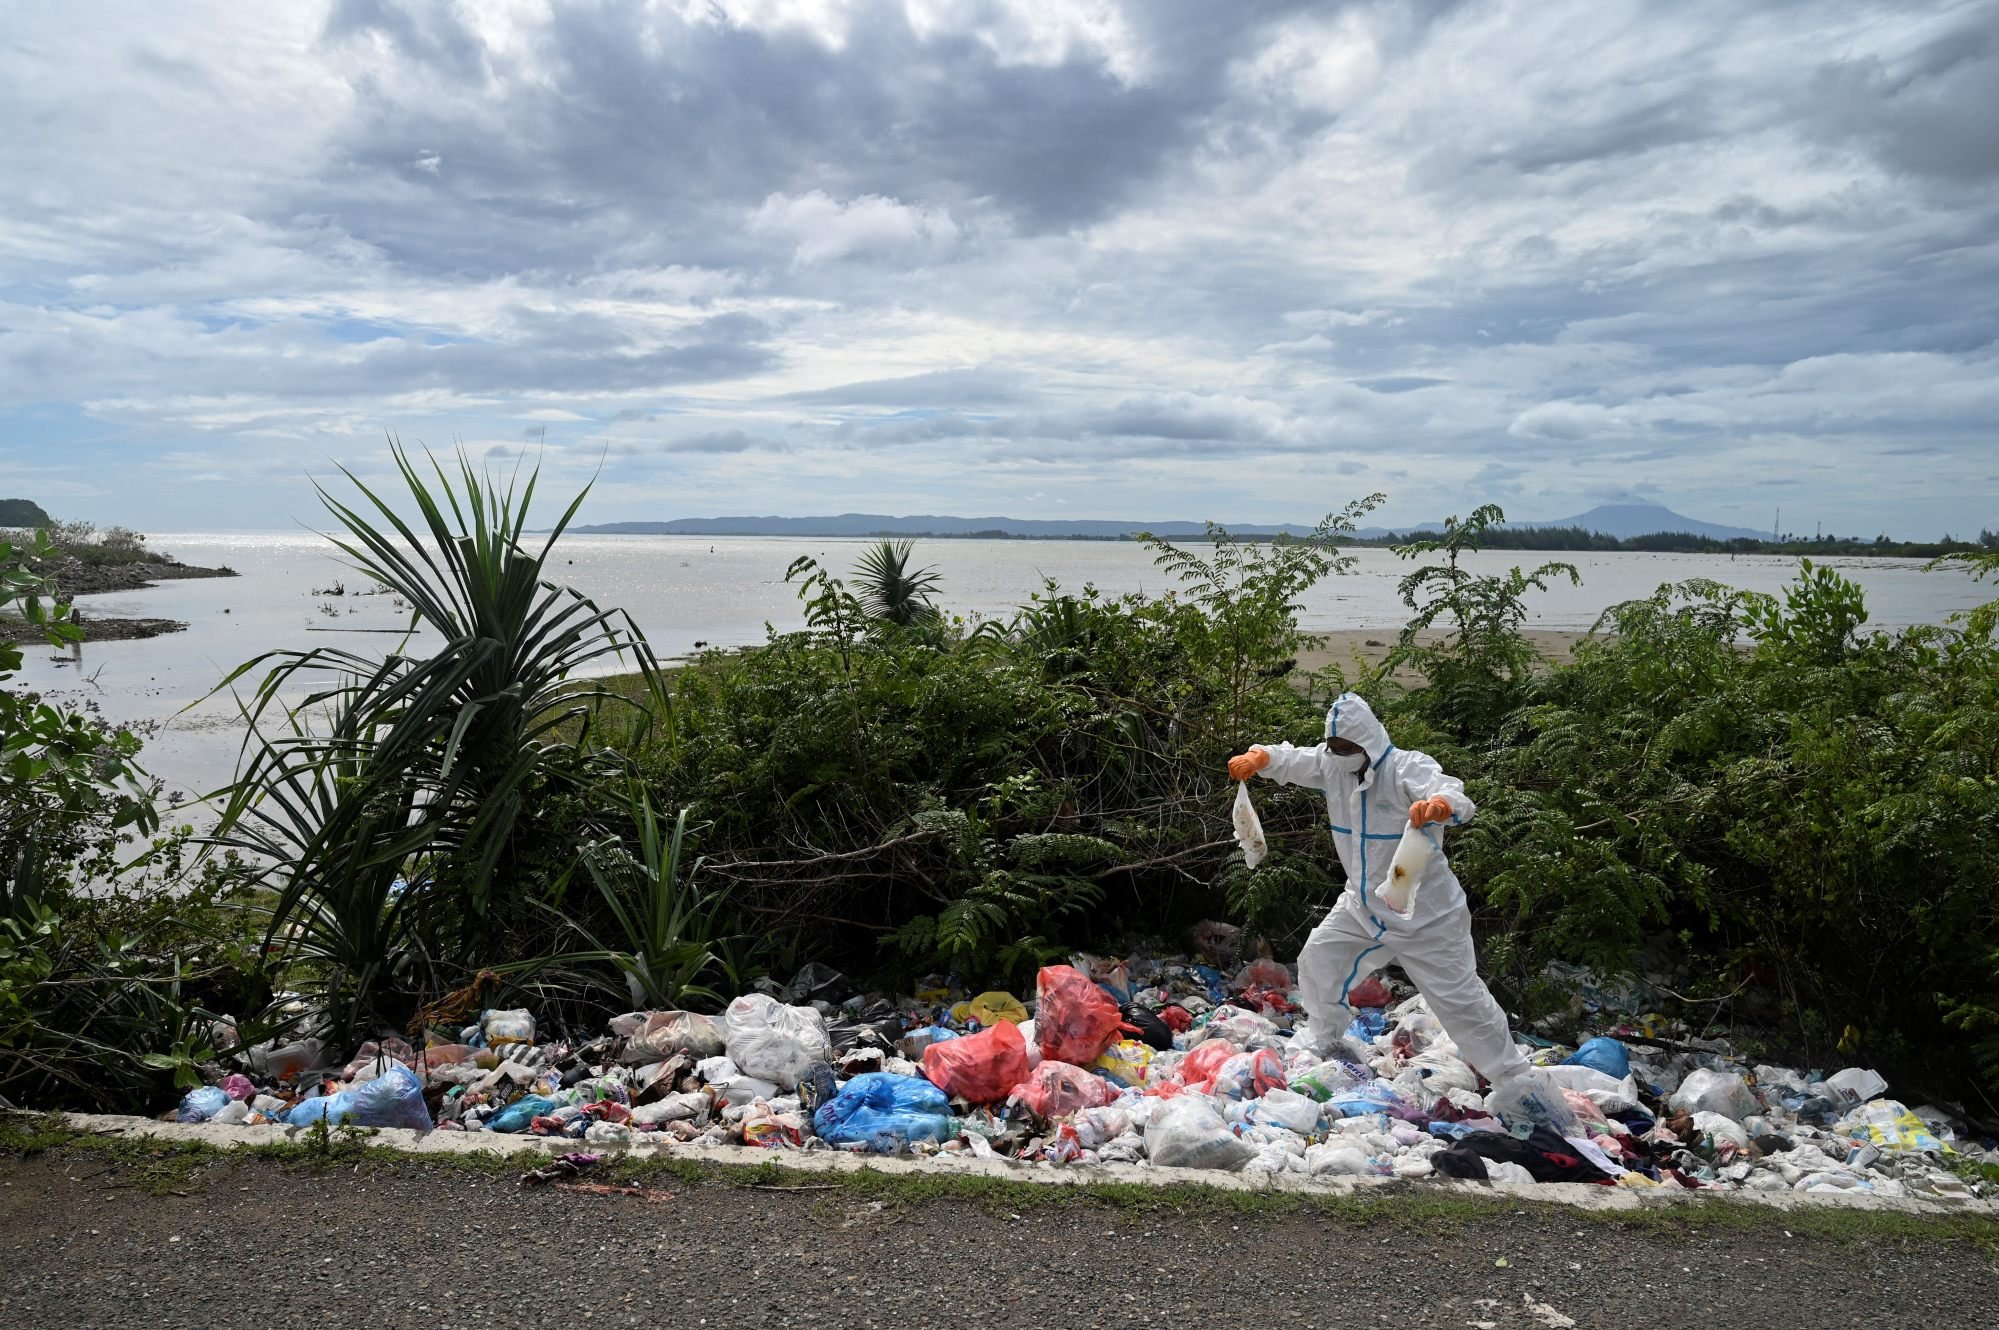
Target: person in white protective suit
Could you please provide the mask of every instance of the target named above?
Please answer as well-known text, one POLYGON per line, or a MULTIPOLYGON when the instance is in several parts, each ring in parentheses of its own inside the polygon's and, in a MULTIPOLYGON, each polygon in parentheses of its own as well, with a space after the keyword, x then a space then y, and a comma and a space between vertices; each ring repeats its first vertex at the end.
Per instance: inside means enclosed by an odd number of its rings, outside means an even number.
POLYGON ((1347 877, 1346 891, 1308 938, 1298 957, 1300 998, 1308 1019, 1302 1037, 1315 1054, 1361 1060, 1344 1036, 1353 1019, 1348 995, 1373 969, 1397 962, 1421 991, 1462 1058, 1494 1085, 1489 1104, 1513 1121, 1532 1121, 1573 1131, 1575 1121, 1557 1089, 1533 1069, 1510 1039, 1507 1017, 1477 974, 1467 898, 1442 852, 1431 856, 1418 884, 1408 919, 1383 906, 1378 896, 1406 824, 1462 826, 1477 812, 1460 781, 1426 754, 1398 749, 1363 698, 1347 692, 1336 699, 1326 718, 1324 743, 1307 749, 1285 743, 1258 745, 1229 762, 1230 777, 1244 781, 1257 774, 1284 784, 1308 786, 1325 792, 1334 843, 1347 877))

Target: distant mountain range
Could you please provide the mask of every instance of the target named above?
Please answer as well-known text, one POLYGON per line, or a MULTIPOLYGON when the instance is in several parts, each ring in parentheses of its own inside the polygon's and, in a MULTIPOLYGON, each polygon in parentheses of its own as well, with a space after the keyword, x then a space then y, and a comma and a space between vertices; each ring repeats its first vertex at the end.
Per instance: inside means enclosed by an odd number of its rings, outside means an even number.
MULTIPOLYGON (((1127 539, 1147 530, 1159 536, 1180 539, 1205 535, 1204 523, 1184 521, 1138 522, 1092 519, 1021 519, 1002 517, 967 518, 937 515, 896 516, 880 514, 850 513, 833 516, 802 517, 748 516, 604 523, 571 528, 581 534, 734 535, 810 537, 929 536, 967 537, 981 535, 1051 539, 1127 539)), ((1656 504, 1604 504, 1576 516, 1544 521, 1507 523, 1513 527, 1579 527, 1623 539, 1662 532, 1687 533, 1720 539, 1767 538, 1769 533, 1698 521, 1656 504)), ((1297 524, 1228 524, 1231 532, 1241 536, 1304 535, 1314 528, 1297 524)), ((1408 528, 1367 527, 1355 532, 1362 539, 1440 527, 1442 522, 1426 522, 1408 528)))

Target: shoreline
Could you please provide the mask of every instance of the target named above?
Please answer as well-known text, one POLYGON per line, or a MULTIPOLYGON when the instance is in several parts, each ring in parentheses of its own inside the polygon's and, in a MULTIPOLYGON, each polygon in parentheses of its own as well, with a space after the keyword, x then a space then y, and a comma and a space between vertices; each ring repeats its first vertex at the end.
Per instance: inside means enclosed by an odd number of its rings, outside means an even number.
POLYGON ((43 571, 55 587, 59 598, 66 601, 82 596, 146 589, 161 581, 233 577, 240 575, 227 566, 211 568, 183 564, 169 560, 136 560, 120 563, 89 563, 71 556, 60 556, 43 571))
MULTIPOLYGON (((1323 646, 1302 650, 1298 656, 1298 673, 1314 672, 1330 665, 1351 666, 1356 655, 1369 667, 1378 666, 1399 639, 1400 628, 1383 629, 1343 629, 1314 635, 1323 639, 1323 646)), ((1522 629, 1520 635, 1552 664, 1566 664, 1572 662, 1575 645, 1589 636, 1586 630, 1547 629, 1522 629)), ((1419 640, 1427 644, 1442 639, 1446 634, 1438 630, 1419 634, 1419 640)))
MULTIPOLYGON (((120 593, 151 588, 163 581, 239 577, 234 568, 187 565, 168 559, 139 559, 118 563, 90 563, 69 555, 59 555, 42 571, 54 588, 54 601, 71 607, 72 622, 83 630, 82 643, 141 640, 187 629, 185 621, 154 617, 126 618, 94 615, 75 606, 78 597, 120 593)), ((0 645, 30 645, 47 641, 40 627, 10 614, 0 616, 0 645)))

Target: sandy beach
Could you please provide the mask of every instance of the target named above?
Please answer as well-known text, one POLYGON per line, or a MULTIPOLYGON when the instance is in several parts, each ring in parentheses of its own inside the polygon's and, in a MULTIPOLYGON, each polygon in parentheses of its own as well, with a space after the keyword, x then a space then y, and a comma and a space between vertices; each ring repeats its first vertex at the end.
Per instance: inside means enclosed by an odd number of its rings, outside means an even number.
MULTIPOLYGON (((1379 665, 1398 640, 1400 628, 1371 630, 1345 630, 1324 634, 1324 646, 1299 653, 1299 669, 1306 672, 1319 670, 1335 663, 1347 666, 1350 674, 1356 655, 1369 666, 1379 665)), ((1588 634, 1570 630, 1526 630, 1521 634, 1553 663, 1566 663, 1572 659, 1574 645, 1588 634)), ((1421 634, 1423 641, 1436 641, 1443 633, 1421 634)))

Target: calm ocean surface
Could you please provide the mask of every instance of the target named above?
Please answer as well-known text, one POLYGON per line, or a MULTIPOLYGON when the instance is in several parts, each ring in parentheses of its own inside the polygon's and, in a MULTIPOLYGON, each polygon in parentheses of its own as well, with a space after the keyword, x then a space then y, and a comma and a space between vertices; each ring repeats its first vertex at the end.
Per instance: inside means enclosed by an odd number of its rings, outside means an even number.
MULTIPOLYGON (((49 651, 30 648, 20 684, 72 700, 90 698, 112 719, 148 725, 146 764, 177 790, 203 791, 228 779, 240 737, 232 703, 223 697, 182 713, 237 665, 263 651, 331 645, 370 655, 391 646, 405 621, 388 596, 369 594, 367 581, 343 566, 321 537, 300 531, 153 534, 150 545, 193 565, 234 567, 238 578, 167 582, 150 589, 82 598, 80 608, 100 616, 173 618, 188 623, 187 631, 148 640, 85 645, 80 667, 49 651), (338 581, 348 595, 321 594, 338 581)), ((628 611, 663 658, 690 653, 698 643, 729 647, 761 641, 768 625, 782 631, 801 626, 796 588, 783 582, 791 560, 808 553, 843 575, 870 541, 755 537, 570 536, 556 549, 552 573, 607 606, 628 611)), ((1091 583, 1108 594, 1170 586, 1145 549, 1129 542, 937 540, 917 543, 916 565, 936 567, 942 578, 940 600, 952 613, 1004 618, 1049 578, 1072 590, 1091 583)), ((1703 577, 1758 591, 1777 592, 1796 570, 1795 558, 1621 553, 1548 555, 1531 552, 1488 552, 1466 560, 1481 573, 1561 557, 1578 565, 1584 581, 1534 597, 1530 628, 1587 629, 1610 604, 1650 594, 1661 583, 1703 577)), ((1935 621, 1999 595, 1959 572, 1924 573, 1921 561, 1854 558, 1826 561, 1866 588, 1873 625, 1889 627, 1935 621)), ((1394 629, 1408 617, 1393 588, 1411 565, 1380 549, 1360 549, 1355 573, 1325 580, 1308 595, 1302 619, 1307 630, 1394 629)))

